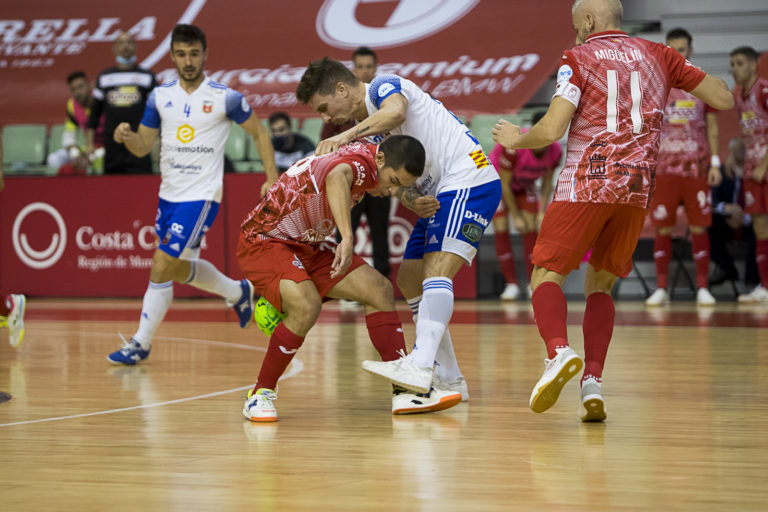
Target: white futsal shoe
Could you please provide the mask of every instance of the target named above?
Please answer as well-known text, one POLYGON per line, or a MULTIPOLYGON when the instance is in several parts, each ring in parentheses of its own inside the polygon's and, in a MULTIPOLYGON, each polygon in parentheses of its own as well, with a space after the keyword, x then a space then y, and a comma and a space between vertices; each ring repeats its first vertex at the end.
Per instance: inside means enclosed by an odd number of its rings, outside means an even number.
POLYGON ((761 285, 757 285, 750 293, 744 294, 738 296, 738 303, 743 304, 750 304, 755 303, 768 302, 768 291, 761 285))
POLYGON ((277 412, 272 400, 278 399, 276 391, 266 388, 260 388, 254 393, 253 388, 249 392, 244 405, 243 414, 249 420, 255 422, 273 422, 278 421, 277 412))
POLYGON ((607 416, 607 412, 601 388, 601 383, 595 378, 590 376, 581 383, 581 394, 580 415, 582 422, 599 422, 605 420, 607 416))
POLYGON ((373 361, 369 360, 363 361, 362 366, 366 371, 386 378, 395 384, 418 393, 429 393, 431 386, 434 372, 433 368, 421 368, 416 366, 408 360, 405 354, 401 351, 401 357, 396 360, 384 362, 385 361, 373 361))
POLYGON ((414 393, 400 386, 393 386, 392 409, 393 414, 397 415, 433 412, 444 410, 459 404, 462 398, 460 393, 444 390, 440 390, 432 387, 428 393, 414 393))
POLYGON ((503 301, 515 301, 519 297, 520 291, 519 286, 515 283, 507 283, 505 288, 498 298, 503 301))
MULTIPOLYGON (((26 299, 24 295, 20 294, 10 294, 11 306, 9 314, 5 319, 5 324, 8 330, 9 336, 9 342, 11 346, 15 348, 19 346, 23 340, 25 332, 24 321, 24 316, 26 305, 26 299)), ((0 300, 5 300, 1 296, 0 300)))
POLYGON ((457 392, 461 394, 461 401, 468 401, 469 399, 468 387, 466 381, 463 376, 451 382, 441 379, 439 375, 434 374, 433 387, 439 390, 453 392, 457 392))
POLYGON ((716 300, 707 288, 699 288, 697 292, 696 299, 697 305, 707 307, 716 305, 716 300))
POLYGON ((534 412, 541 413, 547 410, 555 404, 564 385, 580 371, 583 367, 583 362, 579 355, 569 347, 556 349, 557 355, 552 359, 545 359, 545 370, 542 376, 535 386, 531 395, 529 403, 530 407, 534 412))
POLYGON ((665 305, 669 303, 669 296, 666 290, 661 288, 655 290, 651 296, 645 300, 646 306, 655 307, 665 305))

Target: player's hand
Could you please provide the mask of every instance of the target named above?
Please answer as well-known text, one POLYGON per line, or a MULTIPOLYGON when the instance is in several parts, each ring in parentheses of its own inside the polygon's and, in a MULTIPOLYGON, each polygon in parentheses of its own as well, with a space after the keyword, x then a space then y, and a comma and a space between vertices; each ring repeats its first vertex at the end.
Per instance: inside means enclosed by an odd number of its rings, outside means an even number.
POLYGON ((515 125, 504 119, 500 119, 494 127, 492 131, 493 140, 507 149, 518 149, 514 146, 521 135, 521 126, 515 125))
POLYGON ((124 122, 119 124, 117 128, 115 129, 113 137, 116 143, 124 143, 131 136, 132 132, 131 128, 129 123, 124 122))
POLYGON ((711 187, 715 187, 719 186, 723 178, 720 170, 718 166, 713 166, 709 168, 708 177, 708 183, 711 187))
POLYGON ((352 238, 343 238, 336 248, 334 260, 332 264, 330 276, 333 279, 342 275, 345 273, 351 264, 353 253, 353 247, 352 238))
POLYGON ((326 139, 319 142, 315 149, 315 155, 323 155, 335 152, 339 149, 340 145, 341 145, 347 142, 338 135, 326 139))
POLYGON ((758 183, 762 182, 766 174, 768 167, 766 164, 761 163, 754 169, 753 176, 753 180, 758 183))
POLYGON ((260 197, 264 197, 267 192, 276 181, 272 181, 267 178, 265 182, 262 185, 260 191, 260 197))
POLYGON ((435 197, 430 195, 431 196, 421 196, 415 199, 413 211, 422 218, 428 218, 433 216, 440 209, 440 203, 435 197))
POLYGON ((513 222, 516 230, 521 234, 522 234, 528 231, 528 227, 526 221, 520 213, 512 214, 513 222))

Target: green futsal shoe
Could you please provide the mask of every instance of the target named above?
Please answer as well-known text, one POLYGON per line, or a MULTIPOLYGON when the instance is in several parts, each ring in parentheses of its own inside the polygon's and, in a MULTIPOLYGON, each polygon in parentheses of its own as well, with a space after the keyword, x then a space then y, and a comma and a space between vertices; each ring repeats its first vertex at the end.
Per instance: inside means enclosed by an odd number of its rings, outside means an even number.
POLYGON ((260 297, 257 302, 254 308, 254 320, 259 329, 266 335, 270 337, 278 325, 287 316, 276 309, 276 308, 263 297, 260 297))

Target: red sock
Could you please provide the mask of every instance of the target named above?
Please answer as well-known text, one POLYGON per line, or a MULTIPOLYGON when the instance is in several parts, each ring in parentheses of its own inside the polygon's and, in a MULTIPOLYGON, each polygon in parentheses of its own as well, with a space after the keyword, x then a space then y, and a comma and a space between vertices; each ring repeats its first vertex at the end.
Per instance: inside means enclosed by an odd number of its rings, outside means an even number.
POLYGON ((567 302, 564 294, 560 286, 552 282, 544 282, 535 289, 532 296, 532 304, 534 312, 534 319, 547 348, 548 357, 552 360, 556 355, 556 348, 568 347, 567 332, 567 302))
POLYGON ((365 317, 369 335, 374 346, 380 355, 383 361, 391 361, 400 358, 399 350, 406 352, 403 331, 397 312, 393 311, 383 311, 369 314, 365 317))
POLYGON ((304 341, 304 337, 294 334, 281 322, 272 334, 266 354, 264 358, 254 391, 260 388, 276 389, 279 377, 283 374, 285 370, 304 341))
POLYGON ((708 277, 710 258, 710 243, 708 234, 706 233, 692 233, 692 249, 696 270, 697 288, 707 288, 708 284, 708 277))
POLYGON ((768 240, 757 240, 756 245, 756 260, 763 288, 768 289, 768 240))
POLYGON ((530 279, 533 269, 532 255, 537 238, 538 232, 534 231, 523 234, 523 244, 528 278, 530 279))
POLYGON ((6 295, 0 302, 0 316, 6 317, 9 315, 12 304, 10 296, 6 295))
POLYGON ((654 257, 657 273, 657 288, 663 289, 667 289, 668 285, 668 271, 671 258, 672 244, 671 236, 667 235, 659 235, 657 234, 654 241, 654 257))
POLYGON ((498 261, 506 283, 517 283, 514 256, 511 245, 510 234, 507 232, 495 232, 495 242, 498 261))
POLYGON ((612 335, 614 323, 615 311, 613 299, 609 294, 599 292, 590 294, 587 298, 583 324, 583 328, 585 355, 585 366, 582 381, 591 375, 601 381, 602 372, 608 348, 612 335))

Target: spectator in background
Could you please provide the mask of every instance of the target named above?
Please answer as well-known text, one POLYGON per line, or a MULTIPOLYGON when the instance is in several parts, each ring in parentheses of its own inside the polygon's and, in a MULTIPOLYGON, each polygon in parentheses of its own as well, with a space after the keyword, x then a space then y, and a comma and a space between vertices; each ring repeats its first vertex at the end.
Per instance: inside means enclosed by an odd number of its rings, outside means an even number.
POLYGON ((709 278, 709 284, 714 286, 727 281, 735 281, 739 279, 739 274, 734 262, 734 257, 729 248, 730 242, 740 241, 746 245, 746 254, 744 283, 752 289, 760 283, 760 276, 755 258, 755 235, 751 223, 751 217, 744 212, 744 194, 743 179, 744 145, 740 139, 733 139, 729 145, 729 154, 724 178, 720 185, 712 189, 712 201, 713 209, 712 224, 709 231, 711 250, 711 258, 716 267, 709 278))
POLYGON ((304 158, 313 154, 315 147, 314 143, 302 134, 293 132, 291 126, 291 118, 284 112, 275 112, 269 116, 269 125, 272 136, 271 140, 275 154, 275 160, 279 173, 283 173, 292 165, 296 162, 304 158))
POLYGON ((743 180, 745 199, 745 213, 751 215, 756 239, 756 257, 761 283, 751 292, 738 298, 740 303, 768 302, 768 178, 767 174, 768 164, 768 79, 758 76, 758 54, 752 47, 740 47, 733 50, 730 55, 731 70, 736 86, 733 92, 741 127, 742 139, 745 149, 743 180))
MULTIPOLYGON (((67 100, 65 128, 62 134, 61 148, 47 156, 47 165, 52 168, 59 169, 59 174, 85 174, 88 165, 92 163, 92 156, 85 152, 85 147, 79 147, 77 143, 77 132, 81 129, 84 135, 94 100, 92 92, 92 85, 83 71, 74 71, 67 76, 67 81, 72 97, 67 100)), ((99 148, 104 148, 104 119, 102 115, 95 130, 94 139, 95 154, 93 156, 93 160, 99 157, 99 148)))
POLYGON ((136 63, 136 44, 133 35, 123 32, 115 39, 113 47, 117 65, 104 70, 99 74, 93 94, 94 99, 86 130, 86 153, 93 153, 95 145, 95 133, 103 114, 104 118, 105 148, 104 174, 143 174, 152 172, 152 163, 149 155, 139 158, 126 149, 124 145, 116 143, 112 136, 118 125, 123 122, 129 123, 133 131, 137 130, 144 113, 147 97, 157 84, 155 76, 151 71, 140 68, 136 63))
MULTIPOLYGON (((562 146, 557 142, 546 147, 520 150, 506 149, 498 143, 489 155, 489 159, 499 173, 502 184, 502 199, 492 220, 495 234, 497 257, 506 282, 506 287, 500 296, 500 300, 516 300, 520 291, 516 275, 514 254, 511 245, 508 220, 511 214, 516 230, 523 236, 524 259, 526 263, 526 275, 529 280, 533 270, 532 253, 545 210, 551 199, 554 169, 560 165, 562 158, 562 146), (537 194, 535 181, 542 178, 540 198, 537 194)), ((531 123, 534 125, 544 117, 546 111, 540 111, 533 115, 531 123)), ((528 298, 532 292, 528 286, 528 298)))

